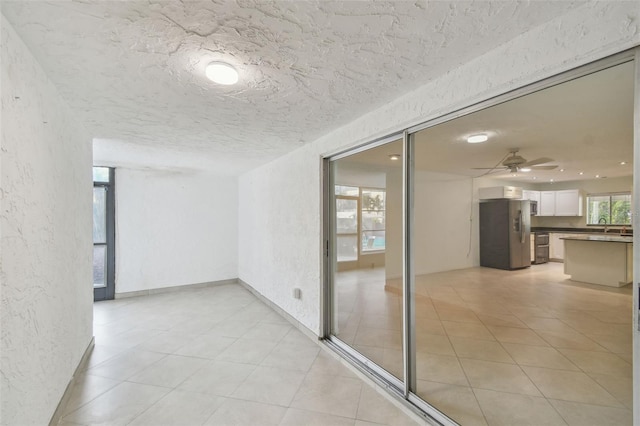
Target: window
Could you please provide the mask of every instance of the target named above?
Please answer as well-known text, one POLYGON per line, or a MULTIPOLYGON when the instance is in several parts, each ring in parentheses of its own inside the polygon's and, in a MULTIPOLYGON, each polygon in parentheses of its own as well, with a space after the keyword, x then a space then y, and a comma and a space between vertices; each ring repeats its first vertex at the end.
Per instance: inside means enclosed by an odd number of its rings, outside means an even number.
POLYGON ((363 252, 381 250, 385 250, 385 191, 380 189, 363 189, 361 192, 361 215, 362 219, 361 234, 362 247, 361 248, 363 252))
POLYGON ((357 261, 360 254, 368 252, 385 251, 385 209, 386 191, 382 189, 363 188, 350 186, 335 185, 337 256, 338 262, 357 261), (358 238, 360 242, 358 248, 358 238))
POLYGON ((631 225, 631 193, 613 193, 611 194, 596 194, 587 196, 587 225, 631 225))

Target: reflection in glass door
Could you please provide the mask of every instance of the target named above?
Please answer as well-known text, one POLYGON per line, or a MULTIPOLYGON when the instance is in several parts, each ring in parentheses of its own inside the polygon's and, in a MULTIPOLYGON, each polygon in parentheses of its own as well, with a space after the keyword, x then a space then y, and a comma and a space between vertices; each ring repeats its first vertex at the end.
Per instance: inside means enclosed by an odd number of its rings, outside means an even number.
POLYGON ((334 341, 342 342, 380 367, 382 374, 390 375, 397 384, 404 380, 403 366, 402 249, 402 163, 399 159, 403 149, 402 140, 396 140, 367 151, 344 157, 331 162, 331 192, 333 243, 332 309, 331 333, 334 341), (378 157, 384 160, 380 166, 378 157))
MULTIPOLYGON (((581 226, 599 226, 598 232, 628 232, 630 203, 638 204, 637 177, 628 163, 637 155, 638 135, 634 146, 633 108, 634 62, 623 62, 511 99, 491 102, 485 109, 468 111, 465 115, 408 130, 405 150, 400 141, 376 145, 330 158, 328 198, 329 243, 329 328, 331 341, 404 394, 405 399, 443 424, 592 424, 592 418, 601 418, 600 424, 633 424, 635 349, 638 343, 629 309, 637 304, 637 288, 604 286, 574 279, 559 262, 524 263, 499 270, 482 261, 481 204, 487 202, 479 188, 512 186, 525 188, 529 194, 551 192, 557 209, 556 192, 581 191, 587 196, 576 208, 586 207, 586 217, 541 214, 527 218, 543 233, 567 225, 582 233, 581 226), (468 136, 486 132, 491 138, 486 144, 471 143, 468 136), (351 239, 348 245, 341 245, 338 239, 347 234, 351 239), (608 180, 595 173, 607 169, 608 180), (401 152, 405 161, 393 160, 401 152), (596 141, 594 134, 608 135, 596 141)), ((521 231, 522 215, 502 222, 513 231, 521 231)), ((628 244, 628 237, 603 234, 602 238, 628 244)), ((498 244, 503 253, 512 253, 513 240, 498 244)), ((526 231, 520 232, 519 243, 527 241, 526 231)))
POLYGON ((102 167, 93 167, 94 180, 93 197, 93 284, 95 301, 113 299, 115 291, 114 280, 115 276, 114 247, 114 229, 115 225, 113 169, 102 167))

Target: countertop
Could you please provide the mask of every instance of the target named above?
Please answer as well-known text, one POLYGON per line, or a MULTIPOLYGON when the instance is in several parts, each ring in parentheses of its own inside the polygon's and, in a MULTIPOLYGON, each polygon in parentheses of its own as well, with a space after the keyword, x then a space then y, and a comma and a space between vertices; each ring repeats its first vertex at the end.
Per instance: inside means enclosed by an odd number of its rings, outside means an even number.
POLYGON ((610 242, 629 243, 627 244, 633 243, 633 237, 627 236, 603 235, 575 235, 568 237, 562 237, 559 239, 570 240, 588 241, 605 242, 610 242))
POLYGON ((633 236, 633 229, 626 228, 624 233, 621 233, 622 229, 620 228, 611 228, 605 233, 602 228, 558 228, 536 227, 531 227, 531 233, 551 233, 574 234, 588 234, 592 235, 613 236, 633 236))

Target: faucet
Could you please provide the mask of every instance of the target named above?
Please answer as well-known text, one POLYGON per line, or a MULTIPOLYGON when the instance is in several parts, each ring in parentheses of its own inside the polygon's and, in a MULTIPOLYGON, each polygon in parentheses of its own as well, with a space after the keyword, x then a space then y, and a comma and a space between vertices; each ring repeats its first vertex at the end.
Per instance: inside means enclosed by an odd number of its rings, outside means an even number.
POLYGON ((607 231, 608 226, 607 225, 607 219, 605 217, 601 217, 598 222, 598 224, 604 224, 604 228, 603 232, 606 233, 607 231))

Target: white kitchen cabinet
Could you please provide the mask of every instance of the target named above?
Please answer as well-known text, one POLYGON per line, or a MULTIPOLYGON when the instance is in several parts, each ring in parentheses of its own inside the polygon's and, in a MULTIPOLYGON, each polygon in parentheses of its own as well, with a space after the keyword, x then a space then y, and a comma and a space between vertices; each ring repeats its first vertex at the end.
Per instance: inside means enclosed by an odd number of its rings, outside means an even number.
POLYGON ((540 191, 528 190, 523 190, 522 193, 523 191, 522 199, 525 200, 535 201, 539 203, 540 203, 540 191))
POLYGON ((549 256, 550 260, 559 261, 563 261, 565 256, 564 253, 564 240, 561 239, 567 236, 570 234, 556 233, 549 233, 549 256))
POLYGON ((538 204, 538 216, 582 216, 582 195, 579 189, 571 189, 569 190, 547 191, 540 191, 540 200, 538 204))
POLYGON ((572 189, 570 190, 563 190, 555 191, 555 216, 582 216, 582 197, 580 191, 576 189, 572 189))
POLYGON ((555 214, 556 197, 555 196, 556 191, 540 191, 540 200, 538 206, 538 216, 554 216, 555 214))

